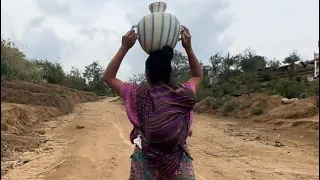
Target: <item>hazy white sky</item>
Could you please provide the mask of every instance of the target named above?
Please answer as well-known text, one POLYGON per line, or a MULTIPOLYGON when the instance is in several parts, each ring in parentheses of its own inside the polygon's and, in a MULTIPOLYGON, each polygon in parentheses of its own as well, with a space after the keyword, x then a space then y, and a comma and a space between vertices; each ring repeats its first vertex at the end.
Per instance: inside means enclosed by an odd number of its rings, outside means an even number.
MULTIPOLYGON (((61 62, 67 72, 73 66, 83 70, 85 66, 96 60, 100 61, 101 65, 106 66, 120 45, 120 39, 123 34, 130 29, 131 25, 136 24, 144 15, 149 14, 148 5, 154 1, 146 0, 142 1, 120 0, 1 0, 1 33, 4 38, 9 38, 15 41, 21 49, 29 58, 41 58, 61 62)), ((194 49, 201 61, 206 62, 212 54, 219 51, 237 53, 241 52, 249 46, 261 55, 281 60, 294 49, 298 51, 304 59, 313 59, 313 52, 319 52, 317 45, 319 38, 319 0, 197 0, 176 0, 174 1, 165 1, 168 6, 167 12, 174 14, 179 20, 191 30, 194 49)), ((137 42, 124 60, 119 73, 119 78, 126 79, 134 73, 143 72, 146 55, 137 42)), ((177 49, 182 50, 179 43, 177 49)))

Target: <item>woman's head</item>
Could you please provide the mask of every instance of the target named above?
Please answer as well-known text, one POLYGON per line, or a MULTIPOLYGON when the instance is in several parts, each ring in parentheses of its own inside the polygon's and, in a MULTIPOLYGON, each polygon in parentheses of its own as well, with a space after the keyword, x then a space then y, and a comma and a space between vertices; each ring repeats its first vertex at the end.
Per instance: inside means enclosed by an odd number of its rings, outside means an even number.
POLYGON ((168 84, 170 81, 170 77, 172 69, 171 65, 171 61, 173 57, 173 50, 172 48, 168 46, 164 46, 162 49, 151 53, 146 62, 146 76, 149 84, 152 85, 163 84, 168 84))

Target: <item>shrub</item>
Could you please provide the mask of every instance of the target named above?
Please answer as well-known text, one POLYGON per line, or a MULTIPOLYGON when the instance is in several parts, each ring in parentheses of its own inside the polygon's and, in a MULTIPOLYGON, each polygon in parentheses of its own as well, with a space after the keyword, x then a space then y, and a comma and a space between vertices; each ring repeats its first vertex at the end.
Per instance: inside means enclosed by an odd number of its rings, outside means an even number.
POLYGON ((297 76, 296 79, 297 82, 301 82, 302 81, 302 77, 301 76, 297 76))
POLYGON ((215 110, 223 106, 225 102, 220 98, 216 98, 218 99, 213 100, 211 104, 211 109, 215 110))
POLYGON ((242 105, 241 105, 239 109, 242 111, 250 107, 252 105, 248 104, 244 104, 242 105))
POLYGON ((67 75, 64 79, 64 80, 63 84, 68 87, 80 90, 87 91, 88 91, 88 87, 84 78, 80 77, 76 77, 71 75, 67 75))
POLYGON ((258 116, 263 114, 264 113, 263 109, 259 108, 253 108, 251 111, 251 115, 258 116))
POLYGON ((36 65, 34 61, 27 60, 24 54, 17 48, 16 48, 14 43, 9 40, 5 40, 1 38, 1 76, 4 76, 11 79, 17 79, 32 82, 40 82, 42 79, 41 72, 37 65, 36 65))
POLYGON ((201 102, 204 106, 210 107, 212 103, 214 100, 214 98, 209 96, 209 97, 204 98, 201 102))
POLYGON ((226 102, 224 106, 223 107, 223 115, 226 115, 231 112, 237 108, 237 105, 235 100, 231 100, 231 101, 226 102))
POLYGON ((274 74, 272 72, 268 71, 263 71, 260 75, 259 79, 260 77, 259 81, 269 81, 275 78, 274 74))
POLYGON ((213 109, 214 110, 219 108, 226 104, 228 102, 235 99, 234 98, 234 97, 227 95, 226 96, 218 98, 212 98, 211 101, 211 109, 213 109))
POLYGON ((65 77, 65 74, 62 67, 59 63, 54 63, 50 62, 47 60, 43 61, 36 61, 37 65, 41 68, 42 75, 45 81, 49 83, 55 84, 59 84, 62 85, 65 77))
POLYGON ((318 80, 316 81, 308 82, 302 82, 304 81, 299 82, 286 80, 280 80, 279 82, 278 80, 276 87, 275 86, 275 91, 282 96, 290 99, 291 98, 306 98, 311 96, 315 96, 319 94, 319 87, 318 80))
POLYGON ((212 95, 212 89, 201 89, 197 91, 196 94, 196 98, 197 102, 198 102, 208 97, 211 97, 212 95))

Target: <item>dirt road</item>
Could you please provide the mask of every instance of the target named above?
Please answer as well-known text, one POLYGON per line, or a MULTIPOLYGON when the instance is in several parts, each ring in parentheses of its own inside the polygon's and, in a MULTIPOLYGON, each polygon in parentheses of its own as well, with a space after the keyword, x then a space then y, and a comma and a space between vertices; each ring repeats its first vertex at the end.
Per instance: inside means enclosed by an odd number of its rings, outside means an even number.
MULTIPOLYGON (((98 102, 82 104, 77 107, 74 113, 60 118, 56 121, 47 122, 41 126, 46 132, 47 141, 36 151, 23 154, 24 158, 32 159, 23 166, 17 166, 6 174, 2 179, 9 180, 36 179, 61 180, 94 180, 98 179, 123 180, 128 178, 130 157, 133 148, 128 139, 131 128, 130 124, 121 105, 105 100, 98 102), (75 125, 83 125, 84 129, 77 129, 75 125)), ((308 146, 299 146, 299 144, 291 143, 276 142, 269 140, 263 133, 248 129, 234 130, 235 124, 214 119, 201 115, 196 115, 193 126, 194 134, 188 141, 193 156, 197 179, 202 180, 216 179, 227 180, 242 180, 255 179, 262 180, 303 179, 310 180, 319 178, 319 166, 318 151, 316 147, 308 146)))

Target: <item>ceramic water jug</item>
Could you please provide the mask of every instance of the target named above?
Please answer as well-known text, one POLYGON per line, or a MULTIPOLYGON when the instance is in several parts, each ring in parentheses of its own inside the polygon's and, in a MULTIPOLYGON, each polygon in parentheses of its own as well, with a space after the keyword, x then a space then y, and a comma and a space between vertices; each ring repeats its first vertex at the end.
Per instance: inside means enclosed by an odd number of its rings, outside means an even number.
POLYGON ((139 21, 138 25, 132 27, 132 29, 137 27, 138 40, 143 50, 148 54, 149 54, 160 49, 164 46, 167 45, 173 48, 175 47, 179 39, 180 35, 180 23, 178 19, 173 15, 165 12, 167 7, 166 3, 162 2, 156 2, 149 5, 149 9, 151 12, 151 14, 145 16, 139 21))

